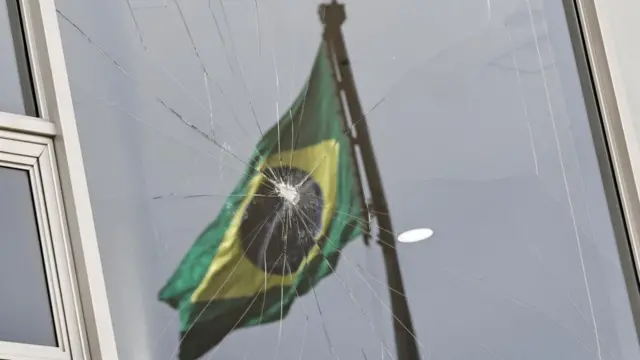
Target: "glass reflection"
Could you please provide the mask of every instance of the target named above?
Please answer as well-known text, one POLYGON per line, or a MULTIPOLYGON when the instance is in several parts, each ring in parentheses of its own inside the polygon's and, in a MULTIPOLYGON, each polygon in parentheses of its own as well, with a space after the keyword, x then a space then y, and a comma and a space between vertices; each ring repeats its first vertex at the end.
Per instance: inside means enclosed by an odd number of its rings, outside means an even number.
POLYGON ((119 32, 139 45, 135 50, 117 52, 88 33, 79 33, 79 18, 63 15, 70 47, 89 57, 74 57, 70 70, 74 92, 84 94, 96 108, 78 109, 99 233, 106 255, 106 275, 120 350, 129 359, 143 349, 153 358, 210 359, 636 359, 640 352, 612 224, 562 3, 544 0, 440 1, 435 2, 348 0, 345 20, 338 5, 293 1, 266 3, 227 1, 132 4, 132 12, 115 6, 105 11, 111 21, 135 18, 136 24, 119 32), (89 63, 121 80, 106 84, 84 80, 89 63), (400 232, 423 228, 424 241, 401 241, 400 232), (127 339, 130 333, 140 334, 144 344, 127 339), (131 66, 113 66, 116 58, 131 66))

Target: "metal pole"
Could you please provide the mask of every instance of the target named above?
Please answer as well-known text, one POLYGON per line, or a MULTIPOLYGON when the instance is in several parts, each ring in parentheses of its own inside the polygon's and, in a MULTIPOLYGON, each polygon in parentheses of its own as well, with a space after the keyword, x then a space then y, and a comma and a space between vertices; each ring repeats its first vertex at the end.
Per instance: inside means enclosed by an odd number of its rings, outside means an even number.
POLYGON ((420 359, 415 333, 405 291, 396 249, 393 229, 378 167, 376 162, 372 144, 362 108, 358 96, 342 32, 340 27, 346 19, 346 13, 343 4, 339 4, 334 0, 329 4, 324 4, 319 6, 319 14, 324 26, 324 40, 326 44, 338 78, 340 87, 344 93, 353 128, 356 132, 355 141, 360 150, 362 162, 372 198, 373 206, 379 229, 378 235, 384 258, 388 285, 390 289, 391 307, 394 317, 394 330, 398 360, 416 360, 420 359))

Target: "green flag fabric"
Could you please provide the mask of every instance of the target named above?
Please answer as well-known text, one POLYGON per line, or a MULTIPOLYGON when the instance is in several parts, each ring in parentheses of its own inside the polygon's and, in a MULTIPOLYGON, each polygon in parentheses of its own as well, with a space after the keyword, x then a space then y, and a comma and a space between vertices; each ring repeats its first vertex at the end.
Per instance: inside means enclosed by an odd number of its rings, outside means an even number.
POLYGON ((160 293, 159 299, 179 311, 181 331, 180 360, 197 359, 219 343, 234 329, 278 321, 287 314, 296 298, 310 291, 319 281, 332 273, 338 262, 340 250, 363 232, 365 222, 359 196, 361 183, 357 177, 349 140, 343 125, 340 99, 327 51, 322 44, 315 61, 309 79, 296 100, 277 125, 267 131, 258 143, 244 174, 216 218, 198 237, 160 293))

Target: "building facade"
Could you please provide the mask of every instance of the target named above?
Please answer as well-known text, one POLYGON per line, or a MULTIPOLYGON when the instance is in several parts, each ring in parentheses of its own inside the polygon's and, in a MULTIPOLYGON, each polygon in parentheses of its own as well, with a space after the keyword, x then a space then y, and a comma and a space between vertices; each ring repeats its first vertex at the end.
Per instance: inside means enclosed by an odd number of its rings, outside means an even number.
MULTIPOLYGON (((395 346, 394 319, 382 252, 376 240, 385 232, 397 235, 410 229, 430 229, 428 240, 395 243, 418 348, 423 359, 637 359, 640 355, 638 332, 640 301, 637 273, 640 257, 639 138, 640 80, 634 18, 639 6, 622 0, 367 1, 347 0, 343 33, 364 117, 350 123, 365 122, 369 129, 394 229, 379 228, 377 209, 369 209, 370 242, 355 239, 342 251, 336 271, 296 301, 282 321, 234 330, 203 359, 399 359, 395 346)), ((304 87, 323 36, 322 14, 316 1, 162 0, 0 0, 0 343, 1 360, 54 359, 178 359, 182 323, 176 311, 158 300, 158 294, 201 232, 215 219, 247 168, 258 141, 287 111, 304 87)), ((371 205, 369 187, 363 186, 367 204, 371 205)), ((278 141, 294 143, 294 134, 278 141)))

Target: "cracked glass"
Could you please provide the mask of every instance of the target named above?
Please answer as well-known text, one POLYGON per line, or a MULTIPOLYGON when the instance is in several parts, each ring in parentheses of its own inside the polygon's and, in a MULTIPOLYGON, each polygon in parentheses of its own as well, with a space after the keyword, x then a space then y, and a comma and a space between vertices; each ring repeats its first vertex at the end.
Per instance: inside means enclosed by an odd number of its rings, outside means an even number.
POLYGON ((569 3, 547 0, 427 1, 345 0, 344 4, 309 1, 193 0, 124 0, 97 2, 56 1, 120 359, 399 359, 637 359, 640 352, 630 300, 638 295, 626 286, 622 265, 628 250, 604 182, 609 176, 597 146, 599 119, 588 111, 577 63, 585 61, 574 53, 569 23, 576 20, 569 3))

